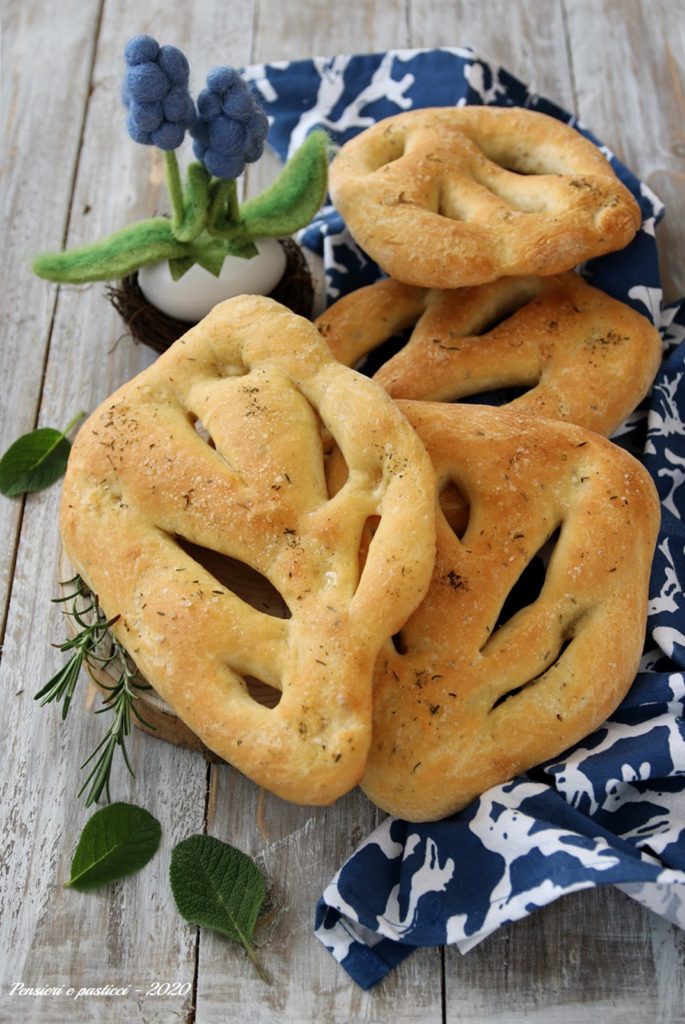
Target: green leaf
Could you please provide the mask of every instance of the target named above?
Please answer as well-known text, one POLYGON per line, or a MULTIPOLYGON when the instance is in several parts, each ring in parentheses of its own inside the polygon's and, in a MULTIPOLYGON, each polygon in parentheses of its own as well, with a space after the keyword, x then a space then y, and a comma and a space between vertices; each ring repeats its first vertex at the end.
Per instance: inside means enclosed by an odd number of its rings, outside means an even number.
POLYGON ((207 235, 204 235, 193 243, 188 256, 168 261, 172 280, 177 281, 196 263, 217 278, 221 272, 226 255, 232 255, 250 259, 259 252, 253 242, 240 239, 231 242, 207 235))
POLYGON ((170 868, 170 883, 179 912, 190 923, 214 930, 241 944, 263 980, 268 980, 257 960, 252 944, 253 932, 265 895, 264 880, 254 861, 241 851, 213 837, 199 834, 192 836, 178 844, 172 852, 170 868))
POLYGON ((158 849, 161 836, 161 825, 151 814, 141 807, 125 803, 113 803, 97 811, 86 823, 77 845, 71 865, 71 877, 65 885, 85 892, 135 873, 148 863, 158 849))
POLYGON ((215 252, 209 250, 198 255, 196 261, 200 266, 215 277, 218 278, 221 272, 225 258, 227 254, 225 251, 215 252))
POLYGON ((56 481, 65 471, 71 447, 67 435, 77 421, 85 415, 82 411, 72 420, 63 432, 49 427, 39 428, 20 437, 9 447, 0 460, 0 493, 10 497, 42 490, 56 481))
POLYGON ((228 242, 228 254, 245 259, 250 259, 257 255, 259 250, 255 244, 249 240, 238 240, 237 242, 228 242))
POLYGON ((175 282, 181 279, 182 277, 197 261, 195 256, 183 256, 185 257, 174 258, 169 260, 169 268, 172 279, 175 282))
POLYGON ((173 235, 171 222, 165 218, 152 218, 129 226, 94 244, 65 252, 39 254, 33 262, 33 272, 40 277, 62 283, 82 283, 120 278, 151 262, 185 256, 189 251, 189 243, 177 240, 173 235))
POLYGON ((276 181, 258 196, 245 202, 240 209, 240 223, 244 228, 248 237, 253 239, 266 236, 283 237, 291 234, 308 223, 322 204, 327 188, 329 138, 324 131, 313 131, 290 159, 276 181))
POLYGON ((203 235, 201 239, 193 244, 191 253, 186 257, 169 261, 169 268, 173 280, 177 281, 196 263, 216 277, 220 275, 224 260, 228 252, 227 244, 209 236, 203 235))

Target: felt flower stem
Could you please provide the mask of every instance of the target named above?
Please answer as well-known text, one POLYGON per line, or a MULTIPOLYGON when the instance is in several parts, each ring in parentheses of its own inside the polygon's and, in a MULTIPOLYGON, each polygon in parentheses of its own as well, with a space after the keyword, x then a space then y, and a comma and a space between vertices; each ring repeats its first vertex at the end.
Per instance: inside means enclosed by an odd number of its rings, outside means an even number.
POLYGON ((311 133, 300 148, 289 161, 275 182, 262 193, 238 207, 236 181, 214 179, 211 186, 212 194, 206 228, 210 233, 226 241, 230 252, 247 257, 255 254, 257 250, 253 243, 254 238, 287 236, 306 223, 316 212, 324 199, 327 180, 329 138, 323 131, 311 133))
POLYGON ((235 235, 237 223, 239 218, 239 207, 237 195, 237 182, 233 179, 214 179, 212 186, 212 194, 207 226, 209 232, 218 237, 230 238, 235 235))
POLYGON ((175 150, 164 151, 166 184, 172 207, 172 232, 178 238, 178 230, 183 228, 185 216, 183 189, 178 161, 175 150))
POLYGON ((250 259, 256 255, 258 250, 247 234, 244 224, 241 219, 237 191, 237 183, 235 179, 221 179, 213 178, 210 188, 210 204, 207 222, 207 230, 213 237, 224 241, 224 253, 250 259))
POLYGON ((184 190, 175 151, 166 151, 165 156, 166 182, 171 201, 172 211, 171 230, 177 241, 186 242, 192 241, 200 235, 207 225, 210 196, 209 190, 210 174, 200 162, 191 164, 187 173, 187 182, 184 190))
POLYGON ((210 202, 210 183, 211 177, 205 167, 201 163, 197 162, 190 165, 188 169, 186 186, 183 198, 183 220, 178 224, 172 223, 172 230, 178 241, 191 242, 198 238, 206 229, 210 202))

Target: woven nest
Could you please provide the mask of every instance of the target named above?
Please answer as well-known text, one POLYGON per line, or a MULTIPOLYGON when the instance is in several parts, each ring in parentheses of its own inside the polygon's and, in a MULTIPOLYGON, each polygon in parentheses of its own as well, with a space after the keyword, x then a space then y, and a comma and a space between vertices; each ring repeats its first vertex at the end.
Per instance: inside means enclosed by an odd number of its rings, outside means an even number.
MULTIPOLYGON (((138 276, 136 272, 122 279, 117 286, 109 286, 106 291, 107 297, 125 322, 132 337, 161 353, 186 332, 194 324, 165 314, 146 299, 138 284, 138 276)), ((314 287, 310 270, 300 247, 292 238, 279 239, 286 256, 286 267, 282 278, 269 296, 297 313, 310 319, 313 307, 314 287)))

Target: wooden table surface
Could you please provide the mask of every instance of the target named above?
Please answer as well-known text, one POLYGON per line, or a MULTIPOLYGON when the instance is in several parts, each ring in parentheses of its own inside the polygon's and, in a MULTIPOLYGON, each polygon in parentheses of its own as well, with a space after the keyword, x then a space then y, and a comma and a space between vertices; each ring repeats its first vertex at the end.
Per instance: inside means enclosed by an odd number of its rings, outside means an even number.
MULTIPOLYGON (((161 819, 162 850, 141 874, 95 894, 63 890, 76 838, 90 813, 76 797, 78 765, 97 742, 102 722, 89 713, 72 713, 63 726, 55 709, 40 709, 31 697, 64 660, 49 644, 63 637, 64 625, 56 605, 58 486, 24 500, 0 498, 1 680, 2 703, 0 870, 0 1017, 1 1021, 138 1022, 390 1022, 404 1024, 616 1021, 622 1024, 673 1024, 684 1021, 685 935, 613 888, 578 892, 493 935, 465 957, 450 948, 417 951, 372 992, 362 993, 313 935, 314 903, 334 872, 381 817, 358 792, 325 810, 291 806, 261 791, 227 766, 209 766, 201 757, 136 732, 131 744, 135 781, 119 765, 114 778, 114 798, 140 803, 161 819), (187 835, 205 830, 256 856, 271 880, 276 912, 262 939, 261 956, 275 981, 263 985, 237 945, 184 923, 174 907, 167 879, 170 848, 187 835), (9 994, 18 981, 26 987, 129 988, 129 996, 52 997, 9 994), (191 986, 183 998, 146 994, 157 981, 191 986)), ((123 47, 130 36, 144 31, 185 50, 198 86, 213 66, 402 47, 469 45, 499 61, 550 99, 575 112, 666 202, 667 218, 657 232, 667 297, 685 294, 685 11, 682 0, 202 0, 184 4, 139 0, 3 0, 2 54, 2 157, 3 231, 0 450, 37 425, 64 426, 78 409, 89 410, 153 359, 145 348, 131 343, 100 285, 61 289, 31 276, 30 261, 37 250, 82 244, 166 207, 160 160, 125 135, 119 98, 123 47)), ((270 179, 276 162, 267 158, 251 174, 250 190, 270 179)))

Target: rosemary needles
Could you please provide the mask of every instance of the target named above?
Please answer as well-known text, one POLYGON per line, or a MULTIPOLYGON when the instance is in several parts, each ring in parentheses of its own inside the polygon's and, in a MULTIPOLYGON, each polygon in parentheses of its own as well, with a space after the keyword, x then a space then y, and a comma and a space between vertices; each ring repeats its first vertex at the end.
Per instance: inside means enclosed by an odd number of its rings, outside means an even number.
POLYGON ((126 739, 131 733, 132 715, 149 728, 154 728, 139 713, 136 703, 139 692, 151 688, 146 684, 140 682, 126 652, 111 630, 118 617, 107 619, 100 607, 96 596, 90 592, 82 579, 78 575, 63 584, 66 593, 54 602, 67 605, 66 614, 73 619, 78 628, 74 636, 57 646, 60 651, 70 654, 69 660, 34 697, 42 706, 48 703, 57 703, 62 705, 62 721, 66 718, 82 668, 114 669, 112 685, 97 683, 104 692, 103 705, 96 713, 112 713, 112 720, 102 740, 80 768, 92 767, 78 794, 79 798, 87 790, 86 807, 98 801, 104 790, 108 802, 111 798, 109 786, 112 766, 116 750, 120 749, 129 772, 134 775, 126 748, 126 739))

